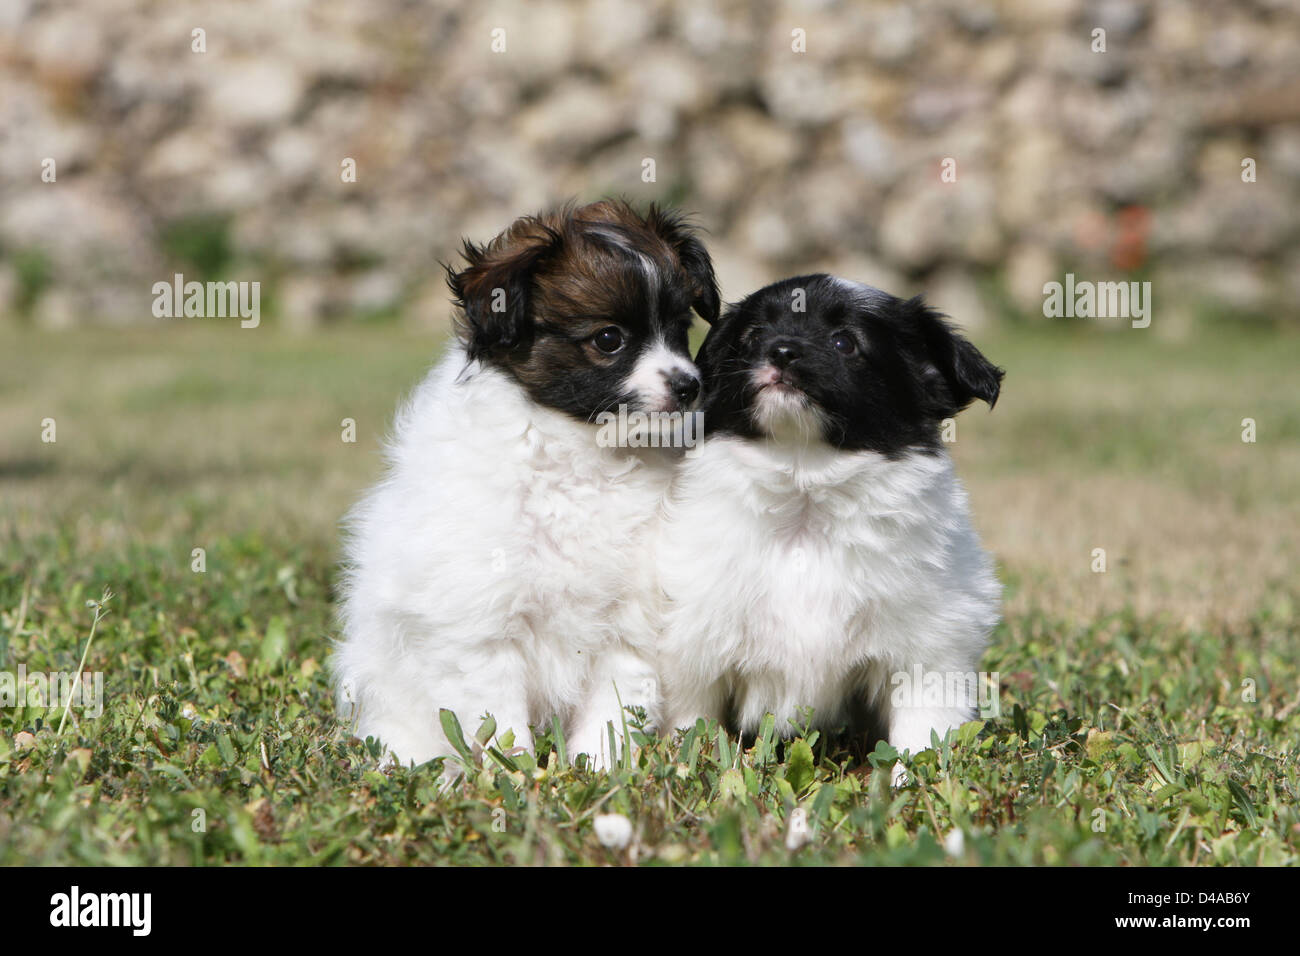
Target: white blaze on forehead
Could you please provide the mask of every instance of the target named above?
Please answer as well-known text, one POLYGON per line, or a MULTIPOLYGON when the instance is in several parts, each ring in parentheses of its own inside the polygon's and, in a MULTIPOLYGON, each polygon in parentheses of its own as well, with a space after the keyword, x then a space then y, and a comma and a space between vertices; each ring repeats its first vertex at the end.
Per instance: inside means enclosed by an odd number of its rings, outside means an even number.
POLYGON ((636 246, 629 236, 616 229, 593 226, 588 231, 589 235, 596 236, 636 260, 645 278, 647 315, 652 317, 657 314, 660 279, 660 268, 651 256, 636 246))
POLYGON ((655 339, 646 345, 626 380, 626 388, 645 404, 657 408, 671 404, 673 398, 668 383, 668 378, 675 372, 682 372, 698 378, 698 372, 693 362, 683 354, 672 349, 661 339, 655 339))

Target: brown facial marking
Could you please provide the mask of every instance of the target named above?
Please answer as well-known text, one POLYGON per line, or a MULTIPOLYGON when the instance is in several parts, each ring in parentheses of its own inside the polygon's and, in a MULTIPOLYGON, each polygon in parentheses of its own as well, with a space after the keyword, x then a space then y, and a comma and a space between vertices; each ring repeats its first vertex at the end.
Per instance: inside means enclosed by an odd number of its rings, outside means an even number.
POLYGON ((449 284, 461 310, 457 330, 470 355, 507 370, 538 400, 585 418, 617 396, 615 373, 645 342, 662 336, 685 352, 685 332, 692 306, 710 321, 718 314, 716 283, 707 253, 679 218, 652 206, 643 217, 624 201, 605 200, 580 207, 566 206, 545 215, 522 218, 486 245, 465 244, 466 269, 449 273, 449 284), (609 356, 593 345, 592 337, 610 325, 619 328, 628 343, 622 352, 609 356))

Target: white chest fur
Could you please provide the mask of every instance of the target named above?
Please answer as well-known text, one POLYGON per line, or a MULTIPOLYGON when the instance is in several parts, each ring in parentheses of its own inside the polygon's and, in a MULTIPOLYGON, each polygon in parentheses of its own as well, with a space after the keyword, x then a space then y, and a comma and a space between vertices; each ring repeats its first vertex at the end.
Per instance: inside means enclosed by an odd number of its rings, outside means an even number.
POLYGON ((621 701, 650 706, 655 685, 649 647, 657 629, 645 541, 671 476, 671 462, 655 451, 599 447, 596 428, 531 402, 519 386, 498 371, 467 365, 458 348, 433 370, 399 415, 389 450, 390 471, 349 516, 348 563, 342 606, 344 634, 335 662, 342 708, 355 714, 359 734, 379 736, 401 760, 422 760, 449 752, 437 721, 439 708, 453 709, 471 729, 488 712, 526 744, 529 724, 548 724, 558 716, 575 738, 573 752, 597 753, 605 720, 620 721, 621 701))
POLYGON ((969 702, 958 701, 948 714, 893 714, 885 694, 889 675, 919 666, 925 670, 974 669, 997 615, 999 588, 968 519, 966 499, 946 454, 912 453, 895 462, 869 452, 841 453, 822 445, 792 446, 725 438, 708 441, 699 457, 684 464, 675 483, 658 551, 660 576, 671 607, 661 657, 667 702, 666 723, 684 726, 700 716, 721 719, 729 709, 743 731, 753 731, 765 712, 775 713, 779 729, 789 733, 802 708, 813 708, 816 725, 838 727, 858 704, 869 708, 913 750, 922 739, 918 723, 959 724, 969 702))

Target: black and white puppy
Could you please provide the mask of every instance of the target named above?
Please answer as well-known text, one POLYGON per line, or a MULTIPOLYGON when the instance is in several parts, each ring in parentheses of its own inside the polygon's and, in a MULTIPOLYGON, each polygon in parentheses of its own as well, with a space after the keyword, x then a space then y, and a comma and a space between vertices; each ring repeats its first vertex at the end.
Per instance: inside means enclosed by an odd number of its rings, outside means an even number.
POLYGON ((517 745, 531 746, 530 725, 562 721, 571 753, 586 752, 596 765, 609 762, 607 724, 621 731, 624 706, 657 707, 657 683, 653 658, 658 600, 645 538, 673 474, 673 454, 658 448, 605 447, 598 439, 597 417, 607 412, 674 413, 693 408, 699 393, 699 377, 687 350, 692 308, 707 320, 716 320, 720 304, 710 257, 680 217, 653 207, 643 216, 623 202, 605 201, 519 220, 487 245, 465 244, 466 267, 448 273, 460 314, 459 339, 397 415, 387 474, 350 513, 341 609, 343 635, 334 662, 339 707, 361 736, 374 736, 402 763, 452 754, 438 711, 449 708, 471 732, 484 714, 494 715, 500 737, 511 729, 517 745))
POLYGON ((659 652, 668 728, 691 726, 700 716, 722 721, 738 732, 753 733, 766 713, 775 714, 778 732, 789 737, 811 708, 814 726, 884 735, 894 747, 916 753, 975 714, 978 661, 999 616, 1001 587, 971 525, 966 496, 941 441, 941 424, 977 398, 994 405, 1003 373, 919 299, 905 301, 874 288, 823 274, 780 280, 748 296, 714 324, 697 356, 705 387, 703 448, 681 466, 673 488, 656 560, 671 609, 659 652), (916 686, 934 687, 937 674, 947 692, 915 695, 916 686))

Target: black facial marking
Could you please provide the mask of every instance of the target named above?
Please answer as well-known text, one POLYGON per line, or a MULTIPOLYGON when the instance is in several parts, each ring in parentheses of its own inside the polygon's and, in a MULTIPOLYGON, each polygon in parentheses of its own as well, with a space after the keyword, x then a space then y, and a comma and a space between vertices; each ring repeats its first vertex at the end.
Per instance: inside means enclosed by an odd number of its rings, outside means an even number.
POLYGON ((763 288, 728 309, 711 329, 696 358, 705 384, 705 427, 710 433, 756 438, 768 437, 754 416, 761 389, 753 377, 756 370, 776 369, 781 381, 798 390, 817 411, 825 441, 844 450, 871 450, 895 458, 909 449, 938 450, 940 423, 978 398, 992 406, 997 400, 1003 373, 920 299, 903 300, 876 289, 818 274, 789 278, 763 288))

